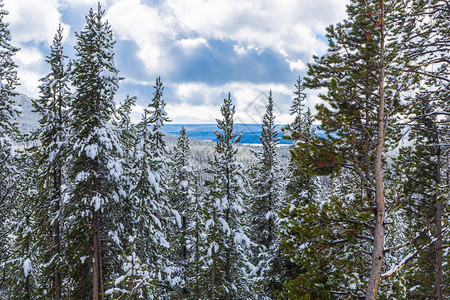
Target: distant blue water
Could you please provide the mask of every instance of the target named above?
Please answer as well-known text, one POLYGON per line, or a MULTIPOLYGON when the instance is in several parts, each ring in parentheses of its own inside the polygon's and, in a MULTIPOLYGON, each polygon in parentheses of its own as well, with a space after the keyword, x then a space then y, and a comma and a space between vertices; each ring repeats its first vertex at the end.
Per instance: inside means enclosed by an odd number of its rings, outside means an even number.
MULTIPOLYGON (((164 131, 168 133, 174 134, 178 134, 182 126, 185 126, 188 136, 192 138, 203 140, 212 140, 216 141, 215 131, 217 130, 217 124, 164 124, 164 131)), ((259 138, 261 134, 261 124, 235 124, 235 132, 238 134, 243 132, 243 136, 240 143, 249 144, 260 144, 259 138)), ((291 144, 293 141, 282 139, 282 134, 281 130, 285 125, 276 125, 276 129, 279 130, 280 144, 291 144)))

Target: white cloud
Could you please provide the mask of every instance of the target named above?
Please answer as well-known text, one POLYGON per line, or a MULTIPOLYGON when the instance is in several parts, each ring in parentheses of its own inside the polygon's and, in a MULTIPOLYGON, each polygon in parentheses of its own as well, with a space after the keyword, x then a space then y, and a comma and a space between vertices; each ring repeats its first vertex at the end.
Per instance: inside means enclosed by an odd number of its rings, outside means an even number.
POLYGON ((176 120, 175 123, 194 124, 202 124, 215 123, 215 118, 218 117, 216 111, 217 111, 217 107, 209 105, 192 105, 188 103, 176 104, 176 105, 168 103, 165 110, 169 113, 169 117, 173 120, 176 120), (186 112, 195 112, 195 114, 189 114, 186 112))
POLYGON ((74 6, 85 6, 96 7, 99 2, 102 6, 111 1, 103 0, 61 0, 61 5, 65 7, 69 6, 67 5, 74 6))
MULTIPOLYGON (((198 123, 209 123, 214 122, 215 118, 220 118, 220 107, 223 103, 223 100, 230 91, 234 103, 236 107, 236 121, 244 123, 256 123, 260 122, 265 110, 268 94, 271 89, 274 96, 274 111, 277 116, 277 122, 282 123, 290 122, 289 107, 293 93, 291 87, 283 84, 258 84, 246 82, 232 82, 222 85, 208 85, 204 83, 196 82, 189 82, 185 83, 174 84, 175 94, 176 98, 181 101, 181 104, 168 106, 169 115, 178 122, 183 123, 187 121, 198 123), (195 112, 195 115, 186 115, 187 111, 195 112), (207 108, 209 110, 201 110, 207 108)), ((166 101, 170 104, 170 98, 166 101)))
POLYGON ((248 53, 253 51, 257 53, 258 55, 261 54, 262 50, 257 47, 253 45, 249 45, 245 47, 243 46, 238 45, 234 45, 233 48, 233 50, 237 55, 241 57, 247 55, 248 53))
MULTIPOLYGON (((49 45, 52 41, 61 20, 61 14, 58 9, 59 8, 59 4, 58 0, 5 0, 5 9, 9 11, 9 15, 6 19, 10 24, 13 42, 20 44, 30 42, 38 43, 43 41, 49 45)), ((65 29, 65 35, 68 35, 70 28, 68 25, 64 25, 65 29)))
POLYGON ((19 67, 18 70, 18 75, 21 85, 19 88, 21 91, 33 97, 37 97, 39 92, 38 87, 39 83, 39 79, 44 76, 39 72, 42 71, 42 66, 44 59, 44 55, 35 47, 29 47, 20 50, 14 57, 15 61, 19 67))
POLYGON ((294 60, 296 61, 291 61, 287 59, 286 58, 286 62, 288 62, 290 70, 293 71, 302 71, 306 70, 306 66, 304 62, 300 59, 294 60))
MULTIPOLYGON (((48 46, 50 45, 61 21, 60 4, 57 0, 4 0, 5 8, 10 14, 4 18, 9 23, 12 37, 12 45, 22 48, 13 58, 19 67, 18 70, 18 75, 21 85, 18 89, 22 92, 34 97, 38 96, 38 91, 39 79, 44 76, 46 63, 42 52, 37 46, 41 44, 48 46)), ((64 38, 68 37, 70 30, 70 26, 66 24, 62 24, 64 31, 64 38)))
POLYGON ((44 58, 43 54, 40 51, 40 50, 34 47, 29 47, 27 48, 21 49, 15 56, 15 60, 19 65, 29 67, 34 67, 34 68, 40 65, 40 64, 44 58))
POLYGON ((139 0, 120 0, 111 5, 107 11, 106 18, 110 21, 111 25, 116 32, 118 39, 135 41, 139 49, 137 55, 143 63, 149 73, 161 73, 172 68, 172 63, 167 56, 163 46, 167 45, 167 41, 174 39, 176 34, 170 23, 170 18, 163 18, 160 14, 159 8, 155 7, 150 7, 144 4, 139 0))
POLYGON ((301 52, 309 56, 318 52, 323 52, 326 48, 325 44, 317 37, 317 33, 323 33, 326 26, 342 19, 345 15, 344 7, 348 0, 319 0, 315 1, 305 0, 296 1, 288 0, 264 0, 260 1, 246 0, 213 0, 209 1, 199 0, 167 0, 164 5, 166 9, 174 14, 180 28, 186 33, 194 33, 207 39, 211 38, 223 40, 232 40, 238 42, 239 46, 235 48, 235 52, 240 55, 244 54, 244 45, 260 48, 270 48, 278 51, 282 50, 291 55, 301 52))
POLYGON ((140 0, 109 0, 110 6, 106 16, 116 31, 119 39, 135 41, 139 49, 137 55, 143 63, 149 74, 163 74, 176 67, 167 50, 174 44, 181 46, 187 52, 193 51, 196 47, 203 46, 208 47, 208 40, 215 39, 235 42, 234 51, 238 56, 244 56, 250 51, 260 52, 266 49, 271 49, 277 52, 284 53, 289 62, 291 70, 301 70, 302 66, 298 58, 309 58, 314 54, 323 53, 326 49, 325 43, 318 37, 319 33, 324 35, 326 25, 342 20, 346 14, 344 8, 348 0, 301 0, 297 1, 287 0, 208 0, 165 0, 158 6, 151 6, 140 0))
POLYGON ((184 49, 185 51, 190 53, 191 52, 197 48, 202 46, 207 47, 209 47, 209 44, 207 40, 203 38, 196 38, 194 39, 182 39, 177 41, 176 43, 184 49))

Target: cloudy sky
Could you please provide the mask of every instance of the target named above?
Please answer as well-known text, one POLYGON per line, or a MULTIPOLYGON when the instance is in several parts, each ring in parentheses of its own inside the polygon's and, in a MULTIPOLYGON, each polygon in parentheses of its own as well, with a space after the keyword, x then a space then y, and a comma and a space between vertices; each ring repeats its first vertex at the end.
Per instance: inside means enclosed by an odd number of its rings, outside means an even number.
MULTIPOLYGON (((118 103, 128 94, 137 96, 139 102, 133 117, 137 120, 142 109, 151 100, 155 78, 160 75, 165 87, 165 97, 169 117, 176 123, 213 123, 220 114, 218 109, 229 91, 237 107, 237 122, 255 123, 260 121, 265 99, 269 90, 273 91, 278 123, 287 123, 290 119, 288 113, 296 78, 305 73, 305 67, 314 53, 320 55, 326 52, 325 27, 344 19, 346 0, 101 0, 102 7, 106 10, 106 16, 115 32, 116 44, 116 64, 124 80, 116 97, 118 103)), ((66 53, 70 58, 74 56, 75 33, 83 28, 86 15, 90 7, 96 7, 99 0, 4 0, 4 8, 11 13, 6 19, 10 24, 14 45, 22 49, 14 58, 19 66, 20 87, 19 91, 34 97, 38 96, 38 80, 47 74, 48 70, 44 60, 59 23, 63 24, 65 36, 64 44, 66 53)), ((317 101, 317 96, 311 94, 308 100, 310 107, 317 101)))

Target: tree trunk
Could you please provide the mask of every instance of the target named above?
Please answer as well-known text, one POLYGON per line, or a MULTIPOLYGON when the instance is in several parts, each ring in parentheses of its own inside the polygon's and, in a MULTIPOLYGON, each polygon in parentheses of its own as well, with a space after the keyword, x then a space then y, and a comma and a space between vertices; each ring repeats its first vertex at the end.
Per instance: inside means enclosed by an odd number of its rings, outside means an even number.
MULTIPOLYGON (((61 278, 59 269, 59 265, 58 263, 53 267, 55 268, 54 275, 54 284, 55 300, 60 300, 61 298, 61 278)), ((54 234, 55 253, 57 256, 59 261, 60 249, 60 225, 59 221, 56 221, 54 225, 54 229, 55 233, 54 234)))
POLYGON ((93 300, 100 300, 99 296, 100 292, 99 290, 100 286, 100 257, 101 259, 100 252, 98 236, 98 232, 99 228, 98 229, 99 221, 99 211, 95 211, 95 209, 93 209, 93 250, 94 254, 93 269, 93 300))
POLYGON ((436 194, 436 209, 435 238, 436 238, 435 249, 435 299, 439 300, 443 300, 442 292, 443 270, 442 266, 443 262, 442 241, 442 206, 440 189, 441 177, 441 148, 439 145, 439 137, 437 131, 435 134, 435 142, 437 146, 436 176, 437 191, 436 194))
MULTIPOLYGON (((227 284, 228 288, 230 286, 231 282, 231 254, 230 252, 233 246, 232 243, 233 243, 232 234, 230 234, 229 244, 227 249, 226 250, 226 254, 225 275, 225 280, 227 284)), ((227 162, 226 172, 226 176, 227 180, 226 185, 226 194, 228 205, 227 209, 226 210, 225 219, 228 225, 229 226, 230 226, 229 221, 230 223, 229 217, 230 219, 230 208, 229 210, 230 202, 230 194, 231 196, 230 186, 231 176, 229 168, 227 162)), ((229 291, 227 291, 225 296, 225 300, 230 300, 231 296, 229 291)))
MULTIPOLYGON (((55 300, 61 300, 61 277, 59 268, 60 250, 60 224, 59 220, 56 220, 53 228, 54 232, 54 250, 55 254, 58 258, 57 262, 54 266, 54 292, 55 300)), ((61 168, 59 168, 55 177, 54 178, 54 188, 57 196, 57 200, 55 208, 55 212, 58 213, 60 209, 61 190, 61 184, 62 172, 61 168)))
POLYGON ((368 285, 366 293, 366 299, 375 300, 377 297, 381 280, 381 274, 383 263, 384 239, 385 204, 384 197, 383 177, 382 166, 382 158, 385 135, 384 107, 385 103, 384 86, 385 67, 384 62, 384 0, 380 0, 381 4, 380 29, 381 33, 380 52, 380 68, 379 91, 380 102, 378 112, 378 134, 375 159, 375 194, 376 206, 375 227, 373 249, 372 263, 368 285))
MULTIPOLYGON (((215 265, 216 261, 215 254, 215 250, 216 249, 212 248, 212 259, 211 278, 211 300, 215 300, 215 265)), ((217 222, 214 222, 213 229, 212 237, 212 241, 216 242, 215 241, 216 223, 217 222)), ((213 220, 216 220, 215 211, 215 207, 213 207, 213 220)))
MULTIPOLYGON (((25 293, 24 298, 25 300, 29 300, 31 299, 30 290, 30 278, 29 269, 25 281, 25 293)), ((29 241, 27 237, 25 246, 27 257, 29 254, 29 241)), ((27 214, 26 219, 26 224, 29 229, 29 217, 27 214)))

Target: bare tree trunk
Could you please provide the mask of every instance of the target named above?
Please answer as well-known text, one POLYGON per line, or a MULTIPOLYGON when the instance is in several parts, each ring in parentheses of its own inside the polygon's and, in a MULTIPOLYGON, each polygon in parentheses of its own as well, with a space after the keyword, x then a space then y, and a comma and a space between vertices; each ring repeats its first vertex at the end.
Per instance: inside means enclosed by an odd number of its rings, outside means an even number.
POLYGON ((380 68, 379 91, 380 102, 378 112, 378 134, 375 159, 375 194, 376 206, 375 227, 373 249, 372 263, 368 285, 366 293, 366 299, 375 300, 377 297, 381 280, 381 274, 383 263, 384 237, 385 206, 383 181, 382 162, 382 158, 385 135, 384 104, 385 106, 384 81, 385 72, 384 51, 384 0, 380 0, 381 4, 380 29, 381 33, 380 54, 380 68))
MULTIPOLYGON (((54 267, 54 292, 55 300, 61 300, 61 285, 60 262, 60 250, 61 252, 60 243, 60 223, 58 218, 54 225, 54 240, 55 254, 58 258, 56 265, 54 267)), ((54 190, 57 196, 57 201, 55 209, 55 212, 59 215, 61 203, 62 169, 61 164, 59 164, 54 178, 54 190)), ((58 123, 59 127, 58 129, 61 133, 63 129, 63 117, 62 113, 63 107, 63 96, 60 89, 57 100, 58 106, 58 123)))
MULTIPOLYGON (((25 285, 25 293, 24 298, 25 300, 29 300, 31 299, 30 290, 30 277, 29 270, 27 276, 26 274, 25 285)), ((29 251, 29 241, 27 238, 26 243, 26 247, 25 247, 27 255, 28 257, 29 251)), ((28 228, 29 226, 29 217, 27 214, 26 219, 26 224, 28 228)))
POLYGON ((98 234, 99 212, 100 211, 95 211, 95 209, 93 209, 93 250, 94 254, 93 269, 93 300, 99 300, 99 296, 100 292, 99 290, 100 282, 100 259, 98 234))
POLYGON ((99 282, 100 286, 99 289, 100 293, 99 295, 99 299, 103 300, 104 291, 103 272, 103 267, 102 250, 102 246, 100 234, 99 235, 100 230, 100 226, 101 222, 100 217, 101 217, 99 213, 98 222, 98 224, 97 229, 98 227, 97 234, 98 246, 99 266, 99 282))
POLYGON ((441 182, 441 148, 439 145, 439 137, 437 131, 435 134, 435 142, 438 148, 437 150, 436 173, 436 181, 438 188, 436 194, 436 209, 435 238, 436 238, 435 249, 435 298, 438 300, 443 300, 442 292, 443 270, 442 263, 443 265, 442 239, 442 203, 440 198, 441 196, 439 186, 441 182))
MULTIPOLYGON (((215 250, 213 246, 212 251, 212 259, 211 278, 211 300, 215 300, 215 262, 216 264, 215 250)), ((214 221, 213 229, 212 240, 215 241, 215 238, 216 226, 214 221)), ((213 220, 215 220, 215 207, 213 207, 213 220)))
MULTIPOLYGON (((55 291, 54 289, 55 295, 55 300, 60 300, 61 298, 61 277, 59 268, 59 264, 55 265, 54 277, 54 281, 55 287, 54 285, 55 291)), ((54 225, 54 232, 55 230, 54 236, 55 252, 59 259, 60 251, 60 225, 59 221, 56 221, 54 225)))
MULTIPOLYGON (((233 246, 232 244, 233 240, 232 238, 232 234, 230 234, 229 244, 227 249, 226 250, 226 254, 225 275, 225 280, 228 286, 231 282, 231 254, 230 252, 233 246)), ((227 180, 226 185, 226 194, 228 206, 230 205, 230 198, 231 194, 230 187, 231 176, 228 164, 227 162, 226 175, 227 180)), ((227 206, 225 218, 228 225, 229 226, 230 226, 229 221, 230 223, 230 210, 227 206)), ((225 296, 225 300, 230 300, 231 296, 229 291, 227 291, 225 296)))
MULTIPOLYGON (((54 232, 54 250, 55 254, 58 258, 56 265, 54 265, 54 292, 55 300, 61 300, 61 277, 59 268, 59 264, 58 262, 60 258, 60 224, 59 220, 56 220, 53 228, 54 232)), ((60 192, 61 184, 62 170, 59 168, 55 177, 54 178, 54 188, 57 195, 57 200, 55 210, 56 213, 58 213, 60 209, 61 190, 60 192)))

